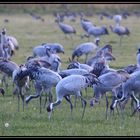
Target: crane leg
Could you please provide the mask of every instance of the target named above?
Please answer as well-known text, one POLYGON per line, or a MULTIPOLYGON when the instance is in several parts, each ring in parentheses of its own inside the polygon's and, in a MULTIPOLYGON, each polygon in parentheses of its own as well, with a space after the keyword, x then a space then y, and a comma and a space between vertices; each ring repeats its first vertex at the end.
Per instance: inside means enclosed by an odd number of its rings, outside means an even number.
POLYGON ((86 101, 81 95, 80 97, 82 101, 84 106, 82 116, 82 120, 84 116, 84 115, 87 102, 86 101))
POLYGON ((42 95, 40 93, 40 113, 42 113, 42 95))
POLYGON ((140 104, 139 100, 135 97, 134 93, 131 94, 132 99, 136 102, 137 106, 135 110, 133 112, 131 116, 132 116, 136 113, 137 109, 139 112, 140 108, 140 104))
POLYGON ((45 94, 45 97, 44 108, 46 108, 47 98, 47 94, 45 94))
POLYGON ((107 95, 105 93, 106 103, 106 121, 108 118, 107 113, 108 115, 108 109, 109 103, 107 95))
POLYGON ((122 43, 122 36, 120 36, 120 47, 122 43))
POLYGON ((74 105, 75 109, 76 107, 77 95, 75 95, 75 100, 74 105))
POLYGON ((50 104, 53 100, 52 90, 50 88, 49 95, 49 102, 50 104))
POLYGON ((19 112, 20 100, 20 96, 18 92, 18 112, 19 112))
POLYGON ((73 105, 70 99, 70 96, 64 96, 66 100, 70 103, 71 114, 72 116, 73 106, 73 105))
MULTIPOLYGON (((110 106, 110 114, 112 114, 112 111, 114 116, 114 107, 113 107, 115 103, 116 99, 116 96, 113 96, 112 98, 112 102, 110 106)), ((115 106, 117 107, 117 102, 115 106)))
MULTIPOLYGON (((51 90, 49 90, 49 103, 50 103, 54 100, 51 98, 53 98, 51 90)), ((46 107, 47 99, 47 93, 45 97, 44 108, 46 107)))
POLYGON ((22 100, 23 108, 23 112, 24 110, 24 95, 22 93, 22 88, 20 88, 19 91, 20 96, 22 100))
POLYGON ((134 106, 134 101, 135 100, 131 99, 131 104, 130 102, 131 106, 131 111, 134 111, 135 107, 134 106))
POLYGON ((8 79, 7 75, 4 74, 2 77, 2 86, 5 86, 6 90, 8 89, 8 79))
MULTIPOLYGON (((117 113, 119 114, 118 103, 116 106, 117 113)), ((119 106, 121 109, 121 105, 119 101, 119 106)), ((113 115, 114 115, 114 114, 113 113, 113 115)))
POLYGON ((85 88, 86 96, 87 97, 88 93, 87 95, 88 89, 89 88, 85 88))

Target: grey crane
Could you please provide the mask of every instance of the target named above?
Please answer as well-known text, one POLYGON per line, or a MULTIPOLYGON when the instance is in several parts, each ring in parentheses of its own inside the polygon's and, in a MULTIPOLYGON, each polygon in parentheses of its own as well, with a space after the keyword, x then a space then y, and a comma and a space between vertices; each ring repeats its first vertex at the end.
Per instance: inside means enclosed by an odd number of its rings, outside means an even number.
POLYGON ((8 82, 6 81, 6 77, 12 77, 13 72, 14 70, 19 68, 18 64, 15 63, 15 62, 5 59, 1 58, 3 59, 0 59, 0 71, 3 73, 2 84, 5 84, 6 89, 8 86, 8 82))
MULTIPOLYGON (((65 35, 66 38, 66 35, 76 34, 76 32, 75 28, 70 25, 69 25, 65 23, 63 23, 59 21, 56 22, 58 23, 60 30, 61 28, 61 30, 65 35)), ((72 36, 71 37, 72 39, 72 36)))
POLYGON ((135 96, 139 95, 140 91, 140 71, 136 71, 137 72, 133 72, 131 75, 130 73, 130 77, 124 84, 123 82, 122 89, 122 95, 120 99, 117 99, 113 102, 112 107, 113 108, 115 107, 118 102, 123 102, 123 110, 125 105, 126 104, 128 99, 130 99, 131 96, 132 98, 136 103, 136 107, 132 114, 130 115, 133 116, 136 112, 137 110, 140 111, 140 102, 138 98, 135 96))
MULTIPOLYGON (((70 75, 83 75, 91 73, 90 72, 88 68, 88 70, 86 69, 80 69, 70 68, 72 69, 68 69, 60 71, 59 74, 62 78, 64 78, 70 75)), ((76 107, 76 102, 77 96, 75 96, 75 102, 74 106, 76 107)), ((87 96, 87 88, 85 88, 86 94, 87 96)), ((81 94, 82 96, 82 91, 81 94)))
POLYGON ((3 38, 2 32, 0 32, 0 58, 4 58, 4 52, 5 54, 3 46, 3 41, 2 36, 3 38))
POLYGON ((25 90, 30 88, 29 87, 28 85, 29 83, 29 76, 27 76, 21 79, 19 78, 19 74, 27 70, 28 69, 24 66, 26 65, 20 65, 19 68, 14 70, 12 76, 13 83, 16 85, 14 92, 15 93, 17 94, 18 98, 18 110, 19 112, 20 98, 21 96, 23 107, 23 112, 24 110, 24 106, 25 94, 25 90))
POLYGON ((86 62, 89 54, 90 54, 97 50, 99 47, 99 40, 98 37, 95 41, 95 43, 91 42, 89 42, 83 43, 79 45, 73 50, 72 55, 72 62, 75 58, 76 56, 77 58, 77 62, 78 60, 78 58, 83 55, 85 55, 85 64, 86 62))
POLYGON ((4 27, 0 33, 0 57, 4 58, 9 55, 8 54, 8 53, 6 49, 5 50, 5 46, 7 46, 7 41, 6 30, 4 27))
MULTIPOLYGON (((83 29, 83 30, 87 33, 81 36, 82 38, 85 37, 89 37, 88 34, 88 29, 93 26, 93 23, 89 20, 83 18, 83 16, 81 16, 80 20, 80 24, 83 29)), ((94 24, 94 26, 95 26, 95 25, 94 24)))
POLYGON ((35 47, 34 46, 32 53, 33 51, 33 55, 34 57, 39 56, 41 57, 46 55, 46 50, 49 49, 50 49, 50 52, 53 53, 63 53, 64 55, 64 48, 61 44, 57 43, 42 43, 42 44, 35 47))
MULTIPOLYGON (((0 55, 5 58, 10 59, 13 54, 15 54, 15 50, 18 50, 19 46, 19 45, 15 37, 11 36, 9 36, 6 34, 6 30, 4 27, 1 32, 0 38, 1 40, 1 48, 3 48, 3 55, 0 55)), ((2 49, 1 50, 2 52, 2 49)))
POLYGON ((108 30, 106 26, 93 26, 89 28, 88 31, 88 35, 91 36, 91 35, 95 37, 95 38, 99 38, 104 35, 108 35, 109 34, 108 30))
POLYGON ((41 17, 42 16, 35 14, 37 13, 27 13, 35 20, 41 20, 43 23, 45 20, 45 19, 41 17))
POLYGON ((96 55, 88 59, 87 62, 88 65, 94 67, 94 64, 99 61, 105 61, 107 66, 108 62, 116 59, 114 55, 112 53, 112 46, 108 44, 106 45, 98 50, 96 53, 96 55))
MULTIPOLYGON (((60 80, 56 86, 56 98, 57 98, 55 102, 54 103, 50 103, 47 108, 49 120, 51 117, 52 110, 62 102, 63 97, 73 95, 79 96, 80 97, 82 101, 84 106, 83 107, 82 119, 84 116, 84 115, 86 104, 86 100, 81 96, 80 91, 85 88, 98 82, 98 80, 95 75, 91 74, 88 74, 84 75, 71 75, 62 79, 63 80, 60 80)), ((72 112, 73 107, 71 101, 69 97, 69 101, 67 97, 67 101, 70 103, 71 111, 72 112)))
MULTIPOLYGON (((96 85, 95 83, 93 86, 93 87, 95 99, 92 99, 90 103, 92 104, 90 105, 94 105, 94 103, 98 103, 100 100, 101 96, 105 94, 106 95, 106 92, 111 91, 113 96, 116 96, 115 89, 121 84, 126 81, 130 78, 129 74, 126 71, 122 70, 116 70, 118 71, 113 71, 103 74, 102 75, 98 77, 99 81, 103 84, 100 84, 100 83, 96 85)), ((108 106, 108 102, 107 95, 106 97, 106 120, 107 118, 108 106)))
MULTIPOLYGON (((5 77, 6 76, 11 77, 13 81, 14 84, 15 82, 16 86, 13 91, 13 93, 17 92, 18 94, 18 111, 19 109, 19 95, 21 95, 22 100, 24 99, 21 92, 22 92, 23 83, 25 83, 24 86, 25 84, 25 88, 29 88, 26 86, 28 86, 26 82, 22 82, 26 80, 20 81, 18 80, 17 76, 19 71, 21 71, 21 69, 15 62, 8 60, 1 59, 0 62, 0 71, 4 73, 4 76, 2 80, 5 84, 7 89, 8 83, 4 80, 6 80, 5 77)), ((22 69, 23 71, 23 68, 22 69)))
POLYGON ((93 26, 93 23, 89 20, 83 18, 83 16, 81 16, 80 21, 80 23, 83 29, 87 32, 88 32, 88 29, 93 26))
POLYGON ((50 47, 47 47, 46 50, 46 55, 42 57, 35 57, 35 58, 31 56, 27 58, 27 60, 28 62, 36 60, 42 61, 46 62, 45 61, 52 66, 51 67, 50 69, 57 72, 60 71, 61 61, 60 57, 56 54, 50 52, 50 47))
POLYGON ((92 69, 93 71, 93 67, 90 66, 86 64, 81 63, 77 61, 70 61, 70 63, 67 68, 68 69, 76 68, 80 69, 84 69, 90 72, 92 69))
POLYGON ((64 55, 65 52, 64 47, 59 43, 45 43, 41 45, 46 45, 50 47, 50 51, 53 53, 63 53, 64 55))
POLYGON ((113 16, 114 22, 115 20, 116 25, 120 25, 122 20, 122 15, 117 14, 113 16))
MULTIPOLYGON (((127 66, 127 67, 124 68, 124 70, 125 70, 131 75, 129 76, 133 76, 132 77, 138 74, 136 73, 140 71, 140 48, 138 48, 137 52, 136 55, 137 53, 136 60, 136 64, 132 64, 127 66)), ((122 107, 123 105, 123 110, 125 106, 128 101, 130 96, 132 97, 131 107, 133 105, 133 101, 138 102, 136 100, 136 96, 135 98, 133 94, 129 94, 131 95, 127 98, 125 98, 125 102, 124 100, 122 107)), ((118 94, 122 93, 121 94, 123 93, 123 89, 121 85, 120 90, 119 92, 118 90, 118 94)), ((112 104, 112 106, 115 106, 118 101, 114 101, 112 104)), ((133 79, 132 81, 134 81, 133 79)))
POLYGON ((122 37, 126 35, 129 36, 130 34, 130 32, 128 28, 123 26, 117 25, 116 26, 112 27, 114 26, 110 26, 111 31, 119 36, 120 36, 120 40, 119 44, 121 47, 122 37))
MULTIPOLYGON (((46 68, 41 67, 39 62, 38 61, 34 61, 34 64, 30 65, 30 67, 26 68, 28 69, 19 74, 19 78, 21 79, 25 77, 25 76, 29 76, 30 78, 30 79, 34 80, 35 93, 36 91, 35 95, 28 95, 30 96, 26 97, 26 101, 27 105, 32 99, 37 98, 39 97, 40 99, 40 112, 41 114, 42 102, 42 95, 43 91, 44 91, 49 94, 49 99, 52 100, 51 98, 52 94, 51 91, 52 87, 56 86, 57 83, 62 79, 60 75, 57 73, 53 71, 46 68)), ((47 98, 45 99, 45 103, 46 105, 47 98)))

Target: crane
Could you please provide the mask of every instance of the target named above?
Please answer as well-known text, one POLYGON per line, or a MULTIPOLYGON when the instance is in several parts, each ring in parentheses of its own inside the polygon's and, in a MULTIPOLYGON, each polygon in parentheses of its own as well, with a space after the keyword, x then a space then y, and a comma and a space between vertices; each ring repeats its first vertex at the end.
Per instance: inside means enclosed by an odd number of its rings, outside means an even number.
POLYGON ((86 42, 79 45, 73 50, 72 55, 72 62, 76 56, 77 58, 77 60, 80 56, 85 55, 85 64, 87 61, 88 56, 91 52, 92 53, 99 48, 99 41, 101 41, 97 38, 95 41, 95 43, 91 42, 86 42))
POLYGON ((32 53, 33 51, 33 55, 34 57, 39 56, 41 57, 46 55, 46 50, 49 49, 51 53, 63 53, 64 55, 64 48, 61 44, 57 43, 42 43, 42 44, 35 47, 34 46, 32 53))
POLYGON ((8 82, 6 81, 6 77, 12 77, 13 71, 19 68, 18 64, 15 63, 15 62, 2 58, 0 60, 0 71, 1 71, 3 75, 2 80, 2 85, 4 82, 6 89, 8 86, 8 82))
MULTIPOLYGON (((59 81, 57 85, 56 86, 56 98, 57 98, 55 102, 54 103, 50 103, 47 108, 48 113, 48 117, 49 119, 51 118, 51 114, 54 107, 58 106, 62 101, 63 97, 73 95, 79 96, 80 97, 82 101, 84 106, 83 107, 82 119, 84 116, 84 115, 86 104, 86 100, 81 96, 80 91, 85 88, 98 82, 98 80, 95 75, 91 74, 87 74, 85 75, 71 75, 66 77, 59 81)), ((71 101, 69 97, 69 101, 67 97, 67 101, 70 103, 71 111, 72 112, 73 107, 71 101)))
MULTIPOLYGON (((87 33, 81 36, 82 38, 85 37, 89 37, 88 34, 88 29, 93 26, 93 23, 89 20, 83 18, 83 16, 81 16, 80 20, 80 24, 83 29, 83 30, 87 33)), ((94 24, 94 26, 95 26, 95 25, 94 24)))
POLYGON ((95 37, 95 38, 99 38, 104 35, 108 35, 109 34, 108 30, 106 26, 93 26, 89 28, 88 29, 88 35, 91 36, 91 35, 95 37))
POLYGON ((113 16, 114 22, 115 20, 116 25, 120 25, 122 20, 122 15, 117 14, 113 16))
MULTIPOLYGON (((65 35, 66 38, 66 35, 76 34, 76 29, 70 25, 69 25, 65 23, 63 23, 59 21, 57 21, 58 25, 61 30, 65 35)), ((72 36, 71 37, 72 39, 72 36)))
MULTIPOLYGON (((23 79, 25 76, 29 76, 31 80, 34 80, 34 83, 35 93, 36 91, 35 95, 29 95, 25 100, 27 105, 32 99, 37 98, 39 97, 40 99, 40 112, 41 114, 42 102, 42 92, 44 91, 49 94, 49 99, 51 102, 52 95, 51 91, 52 87, 56 86, 57 83, 62 79, 60 75, 58 73, 43 67, 41 67, 39 62, 38 61, 34 61, 34 63, 32 63, 32 65, 25 70, 18 74, 19 79, 23 79)), ((45 105, 46 103, 46 98, 45 100, 45 105)))
POLYGON ((126 35, 129 36, 130 34, 130 32, 128 28, 123 26, 117 25, 116 26, 112 27, 114 26, 110 26, 111 31, 116 34, 120 37, 120 41, 119 44, 121 47, 122 37, 126 35))
MULTIPOLYGON (((104 93, 106 95, 106 92, 111 91, 113 96, 117 95, 115 93, 115 89, 123 83, 121 82, 123 82, 127 81, 130 77, 130 75, 125 71, 120 69, 120 70, 108 72, 99 76, 98 78, 101 83, 100 85, 100 83, 97 85, 95 84, 94 83, 93 88, 95 99, 91 100, 92 104, 93 102, 95 103, 99 103, 101 97, 104 93)), ((106 96, 106 119, 107 119, 108 104, 108 100, 106 96)))

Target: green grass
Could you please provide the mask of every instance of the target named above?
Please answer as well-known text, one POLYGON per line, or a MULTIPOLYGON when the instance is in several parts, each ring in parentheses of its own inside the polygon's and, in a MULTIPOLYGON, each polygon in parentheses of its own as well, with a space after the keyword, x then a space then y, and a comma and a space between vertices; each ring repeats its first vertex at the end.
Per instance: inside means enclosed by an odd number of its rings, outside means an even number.
MULTIPOLYGON (((129 102, 126 108, 124 115, 125 118, 122 124, 121 115, 120 117, 115 110, 115 116, 111 115, 107 121, 105 118, 105 98, 101 99, 101 103, 93 108, 89 107, 89 102, 93 94, 91 89, 88 90, 88 96, 84 95, 87 101, 87 105, 84 118, 81 121, 82 110, 81 103, 78 99, 76 108, 74 108, 72 116, 71 116, 69 104, 64 99, 60 107, 54 109, 54 112, 51 120, 48 121, 47 112, 44 108, 41 115, 39 112, 39 99, 32 100, 25 108, 24 113, 22 110, 22 104, 20 104, 20 112, 17 111, 17 99, 16 95, 13 99, 11 81, 9 81, 10 86, 6 92, 5 97, 0 96, 0 136, 140 136, 140 126, 139 114, 137 112, 134 117, 130 117, 131 111, 129 102), (4 125, 7 121, 9 123, 9 127, 5 129, 4 125)), ((65 39, 64 34, 60 30, 57 25, 54 21, 54 17, 51 15, 43 15, 45 22, 37 21, 33 20, 29 15, 25 14, 0 14, 0 22, 1 28, 6 26, 7 34, 16 37, 20 44, 20 48, 12 58, 12 62, 13 61, 19 64, 25 63, 27 57, 32 54, 32 48, 42 43, 47 42, 57 42, 63 45, 65 49, 65 54, 59 54, 62 60, 62 64, 61 69, 65 69, 68 63, 68 58, 71 57, 72 49, 82 42, 86 42, 87 39, 80 40, 82 39, 78 36, 73 36, 73 39, 65 39), (9 19, 10 23, 5 23, 2 21, 6 18, 9 19)), ((124 37, 122 41, 122 46, 119 46, 119 37, 112 33, 109 29, 110 35, 101 38, 101 46, 103 46, 109 41, 117 41, 117 43, 111 44, 113 48, 113 53, 116 57, 116 61, 110 62, 110 67, 117 68, 121 68, 126 66, 130 64, 136 64, 136 49, 139 42, 140 30, 139 25, 140 19, 135 17, 130 17, 126 20, 123 20, 122 24, 128 27, 131 31, 130 37, 124 37)), ((97 25, 102 25, 104 24, 108 26, 114 24, 113 20, 109 20, 105 19, 103 21, 99 21, 97 16, 87 18, 97 25)), ((78 17, 75 23, 69 21, 65 21, 77 28, 78 35, 84 32, 79 25, 79 19, 78 17)), ((29 94, 34 94, 34 89, 30 93, 26 93, 26 97, 29 94)), ((81 57, 80 60, 82 63, 85 57, 81 57)), ((109 93, 110 99, 109 97, 111 103, 111 96, 109 93)), ((54 101, 55 99, 55 91, 54 93, 54 101)), ((73 100, 74 103, 74 97, 73 100)))

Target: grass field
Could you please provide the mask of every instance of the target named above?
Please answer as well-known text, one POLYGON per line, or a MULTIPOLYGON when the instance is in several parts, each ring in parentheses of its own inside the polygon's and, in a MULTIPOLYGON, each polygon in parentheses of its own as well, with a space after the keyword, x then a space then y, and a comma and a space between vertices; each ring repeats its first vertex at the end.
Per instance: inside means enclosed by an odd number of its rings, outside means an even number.
MULTIPOLYGON (((84 95, 87 101, 87 105, 84 118, 85 119, 81 120, 82 107, 80 101, 77 101, 77 107, 74 109, 71 117, 69 104, 64 100, 63 101, 60 108, 55 108, 52 119, 48 121, 47 112, 44 108, 41 115, 39 112, 39 100, 32 100, 25 108, 24 113, 22 110, 22 103, 20 106, 20 112, 17 111, 17 96, 13 97, 12 92, 12 83, 10 78, 9 83, 9 87, 6 92, 5 97, 0 96, 0 136, 140 136, 140 121, 138 112, 134 117, 130 117, 131 111, 129 102, 127 106, 125 112, 125 117, 122 124, 121 116, 116 113, 115 111, 115 115, 110 116, 108 120, 105 119, 105 98, 101 99, 101 103, 93 108, 90 107, 89 102, 93 95, 92 90, 88 88, 88 96, 84 95), (7 121, 9 123, 9 127, 6 128, 4 125, 7 121)), ((45 20, 45 22, 38 21, 34 20, 27 14, 0 14, 0 28, 5 27, 7 30, 7 34, 11 35, 17 38, 20 45, 20 48, 12 58, 12 60, 18 64, 25 63, 28 56, 32 54, 32 48, 40 44, 47 42, 57 42, 63 45, 65 49, 65 54, 60 55, 62 62, 61 69, 65 69, 68 63, 68 58, 71 57, 72 49, 76 47, 79 44, 88 40, 86 38, 82 40, 79 36, 75 35, 71 38, 65 39, 64 34, 60 30, 57 25, 54 21, 54 17, 52 15, 44 14, 42 16, 45 20), (4 23, 4 19, 9 19, 9 23, 4 23)), ((106 42, 113 41, 118 42, 111 44, 113 48, 113 53, 116 57, 116 60, 110 63, 110 67, 114 68, 119 69, 126 66, 130 64, 136 64, 136 53, 137 47, 140 41, 140 18, 135 16, 131 16, 127 19, 122 21, 122 25, 127 26, 130 30, 131 33, 129 37, 124 37, 122 40, 122 46, 119 46, 119 37, 111 32, 109 28, 110 35, 101 38, 101 47, 108 43, 106 42)), ((97 25, 101 25, 105 24, 109 27, 109 25, 114 25, 114 21, 104 18, 101 22, 96 15, 93 17, 89 17, 87 18, 97 25)), ((78 34, 82 34, 83 31, 80 25, 80 19, 78 16, 75 23, 68 20, 64 21, 70 24, 76 28, 78 34)), ((82 63, 85 57, 81 57, 80 60, 82 63)), ((32 88, 32 94, 35 92, 32 88)), ((54 101, 55 99, 55 91, 54 93, 54 101)), ((30 93, 26 93, 26 97, 30 93)), ((108 95, 111 97, 109 92, 108 95)), ((93 41, 93 38, 90 40, 93 41)))

